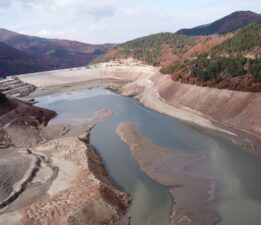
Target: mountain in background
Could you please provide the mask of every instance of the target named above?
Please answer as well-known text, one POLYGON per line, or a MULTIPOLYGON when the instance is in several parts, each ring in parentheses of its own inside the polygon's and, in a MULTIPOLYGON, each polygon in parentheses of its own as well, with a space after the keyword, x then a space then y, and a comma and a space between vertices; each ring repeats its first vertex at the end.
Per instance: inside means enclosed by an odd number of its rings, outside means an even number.
POLYGON ((172 74, 173 80, 203 86, 243 91, 257 92, 261 92, 261 21, 259 21, 243 28, 232 34, 225 40, 221 43, 211 48, 203 54, 198 54, 193 57, 186 60, 173 62, 167 66, 162 68, 162 73, 172 74))
POLYGON ((184 29, 180 30, 175 34, 183 35, 187 35, 191 36, 202 35, 223 34, 226 34, 237 30, 254 22, 261 20, 261 15, 250 11, 239 11, 231 14, 212 23, 205 25, 189 29, 184 29))
MULTIPOLYGON (((195 29, 182 30, 176 33, 159 33, 135 39, 119 45, 97 58, 94 63, 107 61, 112 59, 132 57, 151 65, 158 66, 165 66, 163 65, 181 58, 185 60, 207 52, 212 48, 233 36, 231 32, 246 27, 251 24, 261 20, 261 15, 248 11, 238 11, 240 12, 235 12, 211 24, 194 28, 195 29), (214 34, 221 34, 219 36, 214 34)), ((237 44, 237 48, 244 47, 247 43, 243 39, 237 44)), ((248 40, 248 45, 252 46, 252 40, 248 40)))
POLYGON ((133 40, 117 46, 95 60, 93 63, 105 62, 116 59, 123 59, 131 57, 147 64, 161 67, 161 72, 171 75, 174 81, 204 86, 242 91, 261 92, 261 21, 258 21, 234 32, 224 35, 194 36, 188 36, 169 33, 163 33, 155 34, 133 40))
POLYGON ((73 41, 50 39, 29 36, 20 34, 6 30, 0 28, 0 40, 6 44, 0 44, 1 58, 1 65, 0 76, 57 69, 69 68, 87 65, 91 61, 94 63, 104 62, 115 59, 119 59, 132 57, 148 64, 161 67, 161 72, 173 75, 173 80, 191 84, 235 90, 261 92, 261 24, 260 15, 250 12, 236 12, 214 23, 201 28, 211 28, 213 33, 215 31, 227 33, 229 29, 235 31, 236 27, 242 27, 238 31, 229 33, 224 35, 204 35, 198 36, 182 35, 171 33, 162 33, 154 34, 136 39, 116 46, 111 44, 99 45, 91 45, 73 41), (242 26, 257 20, 259 21, 246 26, 243 29, 242 26))
POLYGON ((5 44, 1 42, 0 43, 0 78, 4 78, 8 75, 12 75, 24 73, 28 73, 40 71, 47 69, 47 65, 42 64, 36 60, 35 59, 35 58, 25 53, 5 44))
MULTIPOLYGON (((88 44, 83 43, 75 41, 52 39, 42 38, 31 36, 21 34, 4 29, 0 29, 0 41, 32 57, 38 65, 44 65, 36 69, 35 72, 45 70, 62 69, 67 68, 78 67, 86 65, 91 61, 97 57, 104 53, 111 48, 115 46, 115 44, 94 45, 88 44)), ((21 69, 21 73, 26 73, 28 70, 22 71, 21 69)))

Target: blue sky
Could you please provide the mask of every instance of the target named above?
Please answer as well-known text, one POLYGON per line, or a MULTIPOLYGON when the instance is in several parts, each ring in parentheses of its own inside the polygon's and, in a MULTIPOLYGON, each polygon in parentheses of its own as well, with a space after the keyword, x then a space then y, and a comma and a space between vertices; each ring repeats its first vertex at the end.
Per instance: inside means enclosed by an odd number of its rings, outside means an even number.
POLYGON ((181 28, 186 28, 209 23, 235 11, 242 10, 251 10, 261 14, 261 0, 176 0, 0 0, 0 27, 31 35, 41 36, 51 38, 69 39, 81 41, 88 43, 120 43, 138 37, 153 33, 169 31, 174 32, 181 28))

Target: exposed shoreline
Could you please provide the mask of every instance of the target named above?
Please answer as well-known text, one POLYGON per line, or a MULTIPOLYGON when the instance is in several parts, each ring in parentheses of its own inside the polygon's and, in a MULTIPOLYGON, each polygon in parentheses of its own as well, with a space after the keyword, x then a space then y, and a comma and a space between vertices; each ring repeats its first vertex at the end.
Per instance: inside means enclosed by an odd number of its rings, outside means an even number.
MULTIPOLYGON (((58 74, 57 78, 52 78, 51 74, 45 77, 24 76, 21 79, 38 87, 37 90, 27 97, 27 99, 39 96, 87 89, 92 88, 101 87, 109 89, 122 95, 136 98, 141 104, 151 110, 179 119, 187 123, 199 128, 205 132, 221 137, 233 142, 235 144, 241 145, 251 149, 256 153, 260 153, 261 146, 260 135, 257 131, 255 134, 249 131, 243 130, 239 128, 235 128, 231 125, 223 123, 214 119, 207 115, 203 115, 198 111, 175 103, 170 106, 169 102, 160 95, 159 87, 155 86, 161 81, 157 80, 158 73, 157 68, 138 64, 138 65, 116 65, 104 64, 82 71, 73 79, 74 74, 72 71, 67 73, 63 79, 63 74, 58 74), (45 83, 44 79, 47 79, 47 83, 45 83), (60 78, 61 83, 57 82, 60 78), (69 80, 71 79, 75 80, 72 82, 69 80), (57 85, 49 85, 53 83, 57 85), (87 73, 88 76, 84 77, 87 73)), ((218 216, 212 213, 210 221, 214 224, 219 220, 218 216)), ((210 182, 211 185, 206 189, 205 194, 210 192, 215 186, 210 182)), ((174 196, 179 195, 176 189, 172 189, 171 192, 174 196)), ((182 212, 179 216, 175 215, 172 219, 181 218, 182 212)), ((212 200, 212 194, 208 199, 212 200)), ((201 188, 205 190, 205 186, 201 188)))
MULTIPOLYGON (((53 74, 49 73, 44 76, 40 75, 35 76, 31 75, 20 76, 22 80, 39 87, 25 99, 33 98, 38 96, 86 89, 91 88, 101 87, 109 89, 121 95, 135 98, 145 107, 151 110, 180 120, 191 125, 199 128, 206 132, 226 139, 234 143, 250 149, 257 153, 261 153, 261 135, 258 130, 261 129, 256 126, 256 134, 252 131, 233 126, 230 124, 214 119, 210 116, 176 102, 170 105, 168 97, 164 98, 160 95, 167 95, 161 92, 167 80, 169 87, 171 81, 168 75, 163 75, 159 73, 157 68, 140 64, 129 64, 124 61, 122 65, 112 62, 107 64, 102 64, 86 69, 75 70, 75 75, 73 71, 67 71, 63 78, 63 73, 53 74), (49 85, 54 81, 57 85, 49 85), (73 82, 69 81, 73 78, 73 82)), ((216 90, 224 95, 226 90, 216 90)), ((231 93, 235 94, 238 92, 228 91, 228 95, 231 93)), ((258 99, 261 103, 261 93, 258 99)), ((184 84, 178 84, 174 83, 176 85, 184 86, 184 84)), ((203 89, 205 92, 209 89, 203 89)), ((245 95, 247 93, 241 93, 245 95)), ((194 87, 198 89, 199 87, 194 87)))
MULTIPOLYGON (((131 199, 128 194, 117 189, 110 181, 105 169, 101 158, 95 150, 89 143, 89 132, 96 124, 110 118, 113 114, 109 111, 101 111, 91 118, 78 124, 68 124, 62 123, 44 127, 42 123, 46 124, 55 114, 51 111, 32 106, 29 104, 18 101, 15 112, 11 111, 4 114, 0 119, 1 123, 6 123, 5 127, 0 131, 7 134, 0 137, 11 141, 11 143, 6 142, 6 146, 1 151, 1 178, 6 177, 4 190, 1 186, 0 193, 0 203, 4 203, 0 215, 0 223, 12 225, 30 225, 50 224, 54 225, 63 224, 82 224, 90 221, 94 224, 106 224, 111 223, 119 225, 129 225, 129 220, 126 214, 131 199), (18 129, 23 132, 16 136, 18 129), (9 176, 8 171, 14 172, 9 176), (24 110, 28 111, 24 116, 24 110), (39 126, 31 125, 39 123, 39 126), (6 192, 11 189, 13 192, 6 192), (7 201, 5 196, 9 197, 7 201)), ((12 100, 8 100, 12 104, 12 100)))

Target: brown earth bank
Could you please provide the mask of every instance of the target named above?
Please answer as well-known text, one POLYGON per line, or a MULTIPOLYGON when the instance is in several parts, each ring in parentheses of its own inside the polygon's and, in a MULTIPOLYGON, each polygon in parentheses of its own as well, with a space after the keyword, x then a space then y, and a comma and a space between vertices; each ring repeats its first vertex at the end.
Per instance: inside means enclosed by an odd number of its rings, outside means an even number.
POLYGON ((88 68, 71 71, 67 70, 57 71, 50 73, 42 73, 31 75, 18 76, 23 82, 31 84, 38 88, 31 96, 47 94, 64 91, 69 91, 95 87, 100 87, 110 88, 125 96, 131 96, 136 98, 146 107, 150 109, 176 118, 204 129, 208 132, 213 132, 235 143, 243 145, 258 152, 261 150, 261 122, 260 118, 261 100, 261 93, 255 93, 224 90, 179 83, 172 80, 170 75, 164 75, 159 72, 159 68, 145 65, 134 59, 118 60, 91 66, 88 68))
POLYGON ((41 139, 39 133, 40 127, 47 125, 48 121, 55 117, 56 113, 52 111, 37 107, 33 106, 32 107, 32 103, 18 100, 18 99, 7 97, 3 94, 0 93, 0 131, 1 133, 0 138, 0 142, 2 147, 16 146, 29 146, 35 143, 41 139), (27 137, 31 136, 31 138, 27 137), (24 135, 27 134, 28 136, 24 135))
POLYGON ((1 102, 0 106, 1 112, 0 120, 1 124, 0 173, 0 224, 17 225, 35 225, 50 224, 55 225, 66 224, 71 225, 88 224, 92 225, 109 224, 127 225, 129 221, 126 215, 126 211, 131 199, 129 195, 116 189, 107 177, 101 158, 89 144, 89 131, 98 123, 111 117, 112 113, 106 110, 98 112, 91 118, 78 124, 54 124, 46 126, 50 119, 56 115, 54 112, 33 106, 29 103, 1 95, 1 102))
POLYGON ((261 121, 260 117, 261 103, 261 94, 259 93, 242 92, 223 90, 212 88, 194 86, 194 85, 183 84, 176 82, 171 82, 168 76, 160 80, 154 75, 154 81, 158 87, 159 94, 169 105, 179 105, 182 107, 186 107, 199 113, 203 116, 210 119, 215 122, 223 124, 227 127, 236 128, 237 130, 245 132, 257 138, 256 144, 256 148, 259 148, 261 137, 261 121))
POLYGON ((157 146, 147 139, 141 136, 137 131, 136 125, 132 123, 121 123, 116 130, 117 133, 125 143, 129 145, 133 157, 139 164, 141 169, 151 177, 162 184, 170 187, 170 191, 175 203, 173 208, 173 212, 171 216, 171 221, 173 225, 188 225, 192 224, 203 225, 207 225, 216 224, 220 219, 216 212, 210 210, 208 206, 217 198, 216 181, 192 175, 193 167, 202 162, 206 156, 204 153, 180 153, 174 150, 167 149, 157 146))

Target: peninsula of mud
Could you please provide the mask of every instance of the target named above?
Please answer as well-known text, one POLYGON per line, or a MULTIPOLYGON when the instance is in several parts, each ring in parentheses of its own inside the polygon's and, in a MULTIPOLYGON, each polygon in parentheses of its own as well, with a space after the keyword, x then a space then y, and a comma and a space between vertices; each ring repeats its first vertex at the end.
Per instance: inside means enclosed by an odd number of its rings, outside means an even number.
POLYGON ((11 225, 39 225, 46 224, 55 225, 66 224, 70 225, 85 224, 129 224, 126 214, 126 210, 131 200, 129 195, 116 189, 109 180, 100 157, 89 143, 89 132, 96 124, 105 120, 112 116, 111 112, 106 110, 98 112, 91 118, 78 124, 55 124, 47 126, 49 120, 55 117, 56 113, 49 110, 36 107, 28 103, 1 95, 0 115, 1 129, 1 145, 0 176, 1 180, 0 195, 0 223, 11 225))
POLYGON ((125 122, 127 123, 121 123, 117 128, 116 132, 124 142, 130 146, 131 153, 133 157, 139 164, 141 169, 151 177, 160 183, 169 187, 169 190, 173 197, 174 202, 173 211, 171 218, 173 225, 188 225, 197 224, 201 225, 210 224, 216 224, 220 219, 216 213, 208 209, 209 204, 216 199, 216 181, 207 179, 203 177, 194 176, 192 172, 193 171, 193 167, 202 162, 206 156, 204 153, 180 153, 176 151, 160 147, 154 144, 149 140, 141 136, 137 131, 135 124, 125 122))

